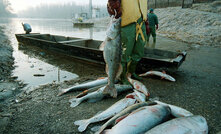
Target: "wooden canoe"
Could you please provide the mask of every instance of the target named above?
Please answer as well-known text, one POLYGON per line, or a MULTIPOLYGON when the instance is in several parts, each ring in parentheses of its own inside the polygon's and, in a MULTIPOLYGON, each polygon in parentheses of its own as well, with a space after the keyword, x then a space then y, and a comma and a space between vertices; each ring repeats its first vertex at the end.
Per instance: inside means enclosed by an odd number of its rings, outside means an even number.
MULTIPOLYGON (((16 34, 16 39, 17 37, 18 42, 24 45, 33 45, 39 47, 43 49, 49 50, 65 54, 74 57, 78 59, 100 64, 104 64, 103 53, 103 51, 99 50, 99 46, 103 42, 99 40, 86 39, 73 37, 68 37, 56 35, 44 34, 37 33, 33 33, 31 34, 16 34)), ((174 52, 157 49, 155 49, 145 48, 145 52, 144 56, 140 61, 138 66, 138 70, 142 72, 147 71, 151 69, 157 69, 161 68, 167 70, 167 69, 171 69, 176 70, 182 63, 185 59, 186 55, 186 52, 174 52)))

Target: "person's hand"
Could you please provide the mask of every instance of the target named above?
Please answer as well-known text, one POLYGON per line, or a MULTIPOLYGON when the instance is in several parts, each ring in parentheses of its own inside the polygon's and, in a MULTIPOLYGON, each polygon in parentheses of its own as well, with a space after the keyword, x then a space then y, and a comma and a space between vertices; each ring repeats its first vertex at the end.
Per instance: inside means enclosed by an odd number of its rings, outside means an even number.
POLYGON ((158 23, 156 26, 156 30, 158 30, 158 23))
POLYGON ((111 16, 114 15, 116 19, 120 17, 122 13, 121 10, 121 5, 120 0, 108 0, 107 6, 107 10, 108 12, 111 16))

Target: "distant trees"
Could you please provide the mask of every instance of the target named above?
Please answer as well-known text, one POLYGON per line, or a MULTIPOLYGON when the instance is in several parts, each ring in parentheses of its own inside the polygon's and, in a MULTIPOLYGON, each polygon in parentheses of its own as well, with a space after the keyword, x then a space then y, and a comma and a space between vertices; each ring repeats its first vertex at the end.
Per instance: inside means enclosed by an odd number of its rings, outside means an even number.
MULTIPOLYGON (((43 4, 38 6, 34 8, 30 8, 24 11, 18 13, 19 18, 20 17, 33 18, 61 18, 70 19, 74 17, 75 17, 76 14, 85 13, 89 13, 89 5, 77 5, 76 3, 72 2, 71 3, 55 4, 49 4, 51 5, 43 4)), ((99 6, 100 10, 101 16, 107 16, 106 6, 99 6)), ((96 7, 98 7, 97 5, 96 7)))
POLYGON ((11 17, 16 15, 14 14, 10 13, 12 12, 11 3, 7 0, 0 0, 0 17, 11 17))

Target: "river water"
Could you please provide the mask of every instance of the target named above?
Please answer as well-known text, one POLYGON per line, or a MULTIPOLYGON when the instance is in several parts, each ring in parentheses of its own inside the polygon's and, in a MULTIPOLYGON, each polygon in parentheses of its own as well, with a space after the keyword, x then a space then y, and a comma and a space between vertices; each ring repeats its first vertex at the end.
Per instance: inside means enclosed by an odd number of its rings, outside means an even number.
POLYGON ((104 27, 82 28, 74 28, 71 20, 57 19, 32 19, 20 18, 2 19, 1 17, 0 24, 5 27, 5 32, 9 39, 12 45, 14 50, 13 55, 15 59, 15 68, 13 71, 13 76, 18 77, 18 81, 19 80, 23 82, 29 86, 36 86, 54 82, 61 82, 63 81, 77 78, 82 74, 78 74, 78 68, 82 68, 83 65, 79 65, 77 62, 70 58, 65 56, 54 53, 48 53, 43 50, 32 48, 27 48, 21 47, 18 43, 16 39, 15 34, 20 33, 24 33, 23 28, 21 24, 22 22, 31 24, 33 34, 34 33, 46 33, 65 36, 87 38, 92 38, 98 40, 104 40, 106 28, 104 27), (74 63, 70 65, 72 69, 68 69, 61 65, 66 65, 70 63, 70 62, 74 63), (40 77, 36 77, 37 74, 40 77))

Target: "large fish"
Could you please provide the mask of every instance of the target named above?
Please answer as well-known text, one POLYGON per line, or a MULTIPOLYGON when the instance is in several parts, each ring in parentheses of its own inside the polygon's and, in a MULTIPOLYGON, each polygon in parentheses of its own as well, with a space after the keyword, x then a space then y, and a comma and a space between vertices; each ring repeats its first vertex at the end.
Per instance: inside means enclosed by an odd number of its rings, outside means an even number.
POLYGON ((171 110, 171 114, 175 117, 178 117, 176 118, 181 117, 192 116, 193 114, 185 109, 182 108, 174 105, 164 103, 156 100, 157 101, 153 101, 161 105, 168 106, 169 106, 171 110))
MULTIPOLYGON (((69 106, 74 107, 78 106, 81 102, 82 102, 86 100, 88 100, 90 102, 94 102, 104 99, 102 98, 106 96, 103 93, 103 91, 105 87, 106 86, 102 87, 96 91, 90 93, 80 98, 74 98, 69 100, 69 102, 72 104, 69 106)), ((116 84, 115 86, 117 90, 118 94, 119 93, 132 89, 132 86, 130 85, 122 85, 116 84)))
POLYGON ((152 106, 148 106, 142 107, 136 110, 130 114, 109 130, 104 131, 104 133, 109 134, 141 134, 149 130, 157 125, 161 123, 168 118, 169 118, 170 112, 170 108, 166 106, 160 105, 154 105, 152 106))
POLYGON ((130 77, 130 74, 128 77, 128 81, 133 85, 134 89, 138 90, 137 91, 141 92, 147 96, 145 97, 149 97, 150 95, 149 91, 148 90, 144 84, 139 81, 135 80, 130 77))
POLYGON ((169 75, 164 72, 154 71, 148 71, 148 72, 138 75, 140 76, 144 76, 155 75, 161 77, 163 79, 164 79, 174 82, 176 81, 173 77, 169 75))
POLYGON ((136 101, 136 99, 130 98, 126 98, 122 99, 117 102, 107 109, 99 114, 96 115, 88 119, 75 121, 74 123, 75 125, 79 125, 78 130, 80 131, 78 132, 83 132, 87 127, 89 124, 105 120, 112 117, 113 116, 120 112, 127 107, 134 104, 136 101))
POLYGON ((100 78, 96 80, 81 84, 73 86, 69 88, 65 89, 61 89, 59 94, 57 95, 60 96, 70 91, 74 91, 86 89, 98 86, 103 84, 107 84, 108 80, 108 78, 106 77, 104 78, 100 78))
POLYGON ((196 116, 193 116, 177 118, 174 119, 161 124, 153 128, 145 133, 146 134, 208 134, 208 126, 206 121, 204 117, 198 115, 194 115, 196 116))
POLYGON ((112 17, 110 26, 109 27, 107 31, 107 36, 105 42, 104 50, 103 53, 104 59, 106 63, 106 72, 108 76, 108 83, 103 92, 105 94, 111 94, 109 95, 115 98, 117 97, 117 91, 114 84, 115 79, 120 75, 120 71, 121 53, 121 45, 120 30, 121 18, 117 19, 116 19, 113 17, 112 17))
POLYGON ((114 125, 114 124, 118 118, 118 121, 121 117, 121 119, 135 110, 141 107, 152 105, 158 104, 154 102, 140 102, 142 103, 137 103, 130 106, 125 109, 119 113, 117 114, 106 122, 106 123, 102 125, 98 131, 97 130, 96 134, 101 134, 104 130, 106 128, 109 126, 114 125))

